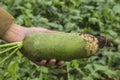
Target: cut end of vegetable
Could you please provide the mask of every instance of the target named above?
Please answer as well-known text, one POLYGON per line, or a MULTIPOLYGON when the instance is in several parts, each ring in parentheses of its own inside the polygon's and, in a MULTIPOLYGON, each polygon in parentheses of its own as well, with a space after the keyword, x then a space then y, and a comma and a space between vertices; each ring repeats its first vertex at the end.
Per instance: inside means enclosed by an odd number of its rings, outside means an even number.
POLYGON ((17 45, 18 47, 20 50, 23 46, 23 41, 20 41, 20 43, 19 41, 17 45))

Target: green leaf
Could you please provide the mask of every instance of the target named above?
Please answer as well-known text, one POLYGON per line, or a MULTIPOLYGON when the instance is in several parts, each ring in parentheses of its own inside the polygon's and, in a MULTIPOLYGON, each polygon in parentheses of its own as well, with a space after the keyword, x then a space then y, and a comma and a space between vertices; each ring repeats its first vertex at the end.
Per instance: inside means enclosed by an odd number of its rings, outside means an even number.
POLYGON ((120 15, 120 5, 118 4, 119 5, 115 5, 113 8, 113 9, 115 13, 119 13, 120 15))

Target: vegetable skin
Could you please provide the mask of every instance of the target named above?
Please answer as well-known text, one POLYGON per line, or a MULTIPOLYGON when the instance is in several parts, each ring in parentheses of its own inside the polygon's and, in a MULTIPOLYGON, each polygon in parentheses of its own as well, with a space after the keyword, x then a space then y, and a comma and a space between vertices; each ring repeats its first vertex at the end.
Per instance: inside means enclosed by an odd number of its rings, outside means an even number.
POLYGON ((67 61, 75 59, 79 59, 82 58, 87 57, 97 52, 98 48, 98 42, 97 38, 91 35, 82 33, 81 34, 79 33, 33 33, 35 34, 31 34, 27 36, 26 37, 23 41, 23 48, 22 46, 21 51, 23 54, 24 55, 33 61, 39 61, 43 59, 49 60, 53 58, 57 59, 58 60, 63 60, 67 61))

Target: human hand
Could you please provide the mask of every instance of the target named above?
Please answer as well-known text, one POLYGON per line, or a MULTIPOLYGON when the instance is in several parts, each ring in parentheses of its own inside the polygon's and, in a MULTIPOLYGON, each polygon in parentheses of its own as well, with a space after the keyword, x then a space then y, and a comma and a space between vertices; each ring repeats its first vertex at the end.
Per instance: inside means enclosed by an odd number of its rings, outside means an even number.
MULTIPOLYGON (((8 31, 3 35, 2 39, 9 42, 17 42, 23 40, 27 35, 38 32, 53 33, 58 32, 56 31, 52 31, 47 29, 41 28, 37 28, 33 27, 31 28, 27 28, 14 24, 12 24, 8 31)), ((40 61, 35 62, 37 61, 32 61, 38 65, 49 66, 57 65, 61 65, 65 62, 63 61, 56 61, 56 59, 52 59, 48 61, 44 59, 40 61)))

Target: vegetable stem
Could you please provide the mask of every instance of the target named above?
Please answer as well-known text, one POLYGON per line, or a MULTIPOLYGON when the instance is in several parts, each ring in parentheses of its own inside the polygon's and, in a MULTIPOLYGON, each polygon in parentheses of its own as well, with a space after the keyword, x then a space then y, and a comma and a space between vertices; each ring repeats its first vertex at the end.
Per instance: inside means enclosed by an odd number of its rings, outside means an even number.
POLYGON ((1 61, 0 60, 0 64, 7 60, 9 58, 15 53, 19 50, 18 49, 17 47, 13 52, 9 53, 11 54, 9 55, 1 61))
POLYGON ((14 47, 11 47, 2 51, 1 53, 0 51, 0 56, 2 54, 15 48, 17 48, 17 46, 12 46, 14 47))
POLYGON ((23 45, 23 41, 21 41, 17 43, 17 46, 19 50, 23 45))
POLYGON ((14 46, 20 43, 21 42, 14 42, 16 43, 11 43, 0 45, 0 48, 9 47, 10 46, 14 46))

